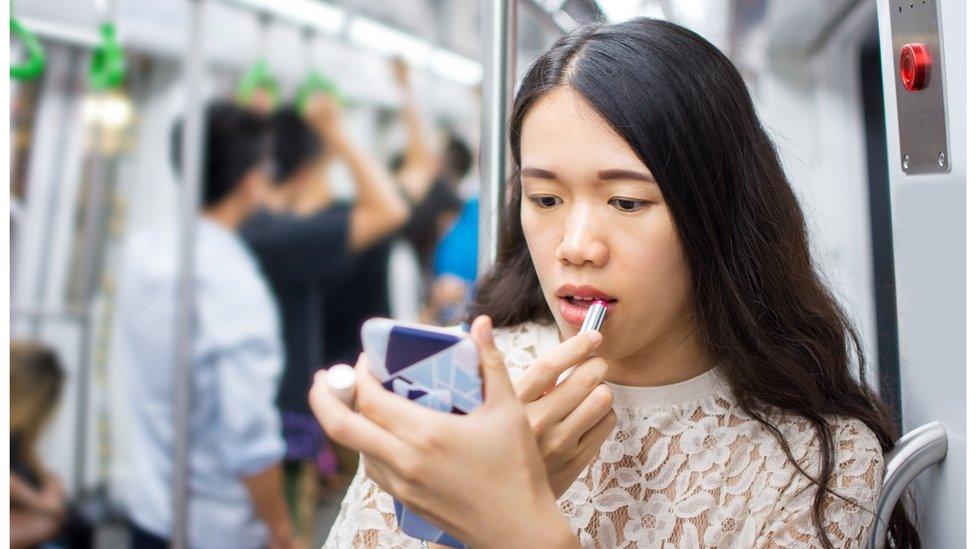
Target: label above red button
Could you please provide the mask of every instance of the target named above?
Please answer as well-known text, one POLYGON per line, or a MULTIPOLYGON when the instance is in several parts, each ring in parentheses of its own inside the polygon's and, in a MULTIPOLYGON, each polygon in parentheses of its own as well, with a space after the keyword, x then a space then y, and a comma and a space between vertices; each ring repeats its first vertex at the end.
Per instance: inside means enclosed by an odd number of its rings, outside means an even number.
POLYGON ((908 91, 913 92, 921 90, 926 86, 931 68, 931 56, 927 47, 924 44, 914 43, 903 45, 901 50, 900 67, 900 74, 903 85, 908 91))

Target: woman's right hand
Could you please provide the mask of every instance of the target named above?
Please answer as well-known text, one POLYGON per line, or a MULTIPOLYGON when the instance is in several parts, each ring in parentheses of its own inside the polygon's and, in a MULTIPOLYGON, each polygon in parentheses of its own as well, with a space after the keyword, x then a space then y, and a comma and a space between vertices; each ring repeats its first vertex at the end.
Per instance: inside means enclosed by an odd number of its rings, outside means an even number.
POLYGON ((613 396, 609 388, 603 384, 609 366, 603 358, 588 356, 602 341, 602 333, 591 331, 571 337, 535 361, 514 384, 517 396, 525 405, 530 425, 536 436, 539 449, 546 466, 550 486, 557 499, 567 490, 596 455, 616 424, 616 416, 611 407, 613 396), (573 366, 577 366, 570 376, 554 388, 559 375, 573 366))

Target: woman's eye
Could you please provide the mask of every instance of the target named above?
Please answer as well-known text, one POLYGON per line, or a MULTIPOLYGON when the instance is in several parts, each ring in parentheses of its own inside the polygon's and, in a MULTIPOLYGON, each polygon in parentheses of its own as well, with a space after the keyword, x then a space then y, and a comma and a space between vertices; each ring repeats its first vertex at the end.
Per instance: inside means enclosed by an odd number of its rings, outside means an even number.
POLYGON ((561 203, 561 199, 557 197, 551 196, 534 196, 529 199, 540 207, 543 208, 551 208, 561 203))
POLYGON ((641 210, 651 202, 644 200, 621 198, 614 198, 609 201, 609 203, 619 210, 626 212, 635 212, 641 210))

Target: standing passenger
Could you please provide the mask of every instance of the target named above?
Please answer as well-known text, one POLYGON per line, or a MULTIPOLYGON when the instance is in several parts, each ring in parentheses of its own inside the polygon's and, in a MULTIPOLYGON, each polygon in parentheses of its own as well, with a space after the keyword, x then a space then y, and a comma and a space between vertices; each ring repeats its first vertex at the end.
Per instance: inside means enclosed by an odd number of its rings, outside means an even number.
MULTIPOLYGON (((292 527, 283 497, 281 465, 284 449, 274 399, 282 367, 279 323, 272 298, 255 260, 236 233, 242 222, 267 198, 270 143, 266 118, 224 102, 208 106, 205 116, 205 165, 202 174, 202 212, 197 221, 193 284, 195 296, 192 324, 190 438, 189 456, 188 541, 191 547, 222 548, 292 547, 292 527)), ((175 421, 174 398, 174 351, 180 263, 175 226, 136 234, 127 244, 119 297, 120 351, 124 367, 131 373, 130 390, 133 407, 132 459, 133 477, 127 496, 133 547, 143 548, 167 547, 173 534, 172 498, 175 421)), ((174 134, 174 152, 179 165, 180 130, 174 134)))
POLYGON ((316 483, 314 472, 315 461, 324 441, 324 434, 312 415, 307 400, 313 374, 323 363, 320 339, 322 333, 321 286, 323 280, 337 280, 345 271, 352 255, 364 250, 395 231, 406 221, 407 207, 391 179, 376 162, 351 142, 343 130, 337 104, 323 92, 311 98, 305 118, 291 108, 282 108, 273 115, 274 152, 277 170, 274 196, 268 207, 255 213, 246 222, 242 234, 257 257, 274 291, 284 327, 286 359, 284 375, 275 401, 282 415, 286 446, 286 474, 289 498, 301 537, 310 536, 316 483), (332 202, 330 186, 323 176, 325 164, 334 158, 345 162, 352 173, 357 197, 353 204, 332 202))

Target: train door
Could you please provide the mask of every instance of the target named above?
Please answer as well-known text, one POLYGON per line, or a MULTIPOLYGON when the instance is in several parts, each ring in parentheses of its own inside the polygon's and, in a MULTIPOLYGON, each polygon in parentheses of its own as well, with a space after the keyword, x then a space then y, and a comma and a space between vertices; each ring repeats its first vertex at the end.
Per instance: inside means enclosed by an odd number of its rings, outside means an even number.
POLYGON ((909 430, 930 421, 942 421, 948 435, 949 448, 945 463, 924 473, 917 481, 915 494, 920 512, 920 533, 925 545, 932 547, 961 547, 965 544, 966 412, 966 184, 966 96, 966 2, 930 0, 879 0, 877 4, 890 188, 898 314, 901 396, 904 430, 909 430), (932 54, 927 83, 918 91, 909 91, 903 79, 902 49, 907 45, 922 45, 932 54))

